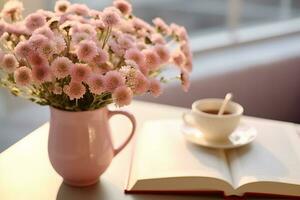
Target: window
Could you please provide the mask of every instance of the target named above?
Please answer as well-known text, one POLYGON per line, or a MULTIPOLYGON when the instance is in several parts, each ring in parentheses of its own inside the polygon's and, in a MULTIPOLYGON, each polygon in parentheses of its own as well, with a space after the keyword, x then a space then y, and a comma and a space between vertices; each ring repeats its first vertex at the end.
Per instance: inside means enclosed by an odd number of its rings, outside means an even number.
MULTIPOLYGON (((134 9, 134 14, 150 22, 155 17, 160 16, 169 23, 174 22, 183 25, 188 29, 192 42, 191 41, 192 49, 196 52, 201 52, 221 47, 228 46, 265 39, 275 38, 279 36, 284 36, 300 32, 300 0, 128 0, 132 2, 134 9)), ((56 0, 41 0, 37 1, 33 4, 28 0, 24 0, 27 13, 40 8, 53 9, 56 0)), ((101 9, 106 6, 111 5, 113 0, 69 0, 73 3, 85 3, 90 7, 96 9, 101 9)))

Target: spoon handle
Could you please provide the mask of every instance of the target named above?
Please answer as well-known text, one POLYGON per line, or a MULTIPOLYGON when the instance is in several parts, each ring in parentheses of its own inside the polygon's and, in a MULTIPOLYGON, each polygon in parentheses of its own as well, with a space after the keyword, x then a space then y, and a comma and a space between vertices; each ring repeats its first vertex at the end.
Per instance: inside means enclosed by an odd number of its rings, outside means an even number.
POLYGON ((232 93, 227 93, 223 102, 222 103, 221 107, 218 113, 218 117, 219 116, 223 115, 224 112, 228 103, 232 98, 233 97, 232 93))

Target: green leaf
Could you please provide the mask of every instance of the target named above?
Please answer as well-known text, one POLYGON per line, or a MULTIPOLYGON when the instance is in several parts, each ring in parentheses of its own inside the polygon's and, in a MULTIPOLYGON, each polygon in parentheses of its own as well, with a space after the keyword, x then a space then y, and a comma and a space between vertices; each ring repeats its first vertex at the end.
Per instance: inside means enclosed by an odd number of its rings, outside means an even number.
POLYGON ((86 92, 84 96, 82 97, 84 98, 79 99, 78 102, 78 106, 80 109, 81 110, 88 110, 90 106, 93 102, 94 101, 94 97, 93 94, 89 93, 91 92, 86 92))

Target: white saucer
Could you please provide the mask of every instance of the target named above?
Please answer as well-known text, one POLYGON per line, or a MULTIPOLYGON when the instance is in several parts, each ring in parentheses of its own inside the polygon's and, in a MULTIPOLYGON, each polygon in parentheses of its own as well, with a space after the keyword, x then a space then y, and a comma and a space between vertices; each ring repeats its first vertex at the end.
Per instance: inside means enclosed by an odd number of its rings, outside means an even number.
POLYGON ((246 145, 253 141, 256 137, 257 135, 257 131, 255 128, 244 123, 240 123, 240 124, 233 133, 229 136, 227 140, 220 142, 215 142, 209 141, 205 139, 202 132, 198 129, 185 124, 182 125, 182 131, 184 136, 188 141, 202 146, 221 149, 228 149, 235 148, 246 145))

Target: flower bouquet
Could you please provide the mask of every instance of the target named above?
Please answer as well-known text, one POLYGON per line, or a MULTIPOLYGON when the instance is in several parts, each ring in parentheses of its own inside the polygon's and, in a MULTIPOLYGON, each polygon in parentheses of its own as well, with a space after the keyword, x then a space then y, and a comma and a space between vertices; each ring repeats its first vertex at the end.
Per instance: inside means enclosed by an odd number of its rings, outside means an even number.
POLYGON ((64 0, 56 1, 55 12, 40 10, 28 15, 23 21, 22 14, 23 8, 22 3, 16 0, 11 0, 6 3, 1 13, 0 30, 1 39, 0 64, 0 84, 10 90, 14 95, 23 97, 41 105, 48 105, 63 110, 74 111, 95 110, 113 102, 119 106, 128 105, 134 95, 141 95, 145 93, 150 93, 154 96, 159 96, 162 91, 161 84, 169 80, 162 76, 162 72, 175 65, 174 69, 180 71, 178 78, 181 82, 184 90, 189 88, 189 73, 192 69, 192 55, 189 48, 187 32, 184 28, 173 23, 169 26, 160 18, 154 19, 151 25, 132 14, 132 6, 127 2, 123 0, 114 1, 113 6, 105 8, 103 11, 93 10, 82 4, 72 4, 64 0))
POLYGON ((189 89, 189 74, 192 69, 192 56, 189 46, 186 29, 173 23, 168 25, 160 18, 154 19, 152 25, 133 15, 131 4, 124 0, 115 0, 112 6, 100 11, 88 8, 85 4, 72 4, 65 0, 57 0, 54 12, 39 10, 22 18, 23 4, 17 0, 10 0, 4 6, 1 12, 0 31, 0 85, 10 90, 12 94, 22 97, 41 105, 49 105, 51 113, 48 149, 50 160, 54 168, 64 179, 67 184, 78 186, 83 186, 95 183, 108 166, 114 156, 124 148, 131 138, 135 130, 135 119, 130 113, 123 111, 111 111, 106 108, 108 104, 115 103, 118 107, 130 104, 133 96, 149 93, 156 97, 162 93, 161 84, 173 79, 179 79, 185 91, 189 89), (120 147, 114 148, 111 141, 108 120, 113 114, 123 114, 131 120, 133 127, 130 136, 120 147), (170 69, 178 70, 178 77, 164 77, 164 72, 170 69))

